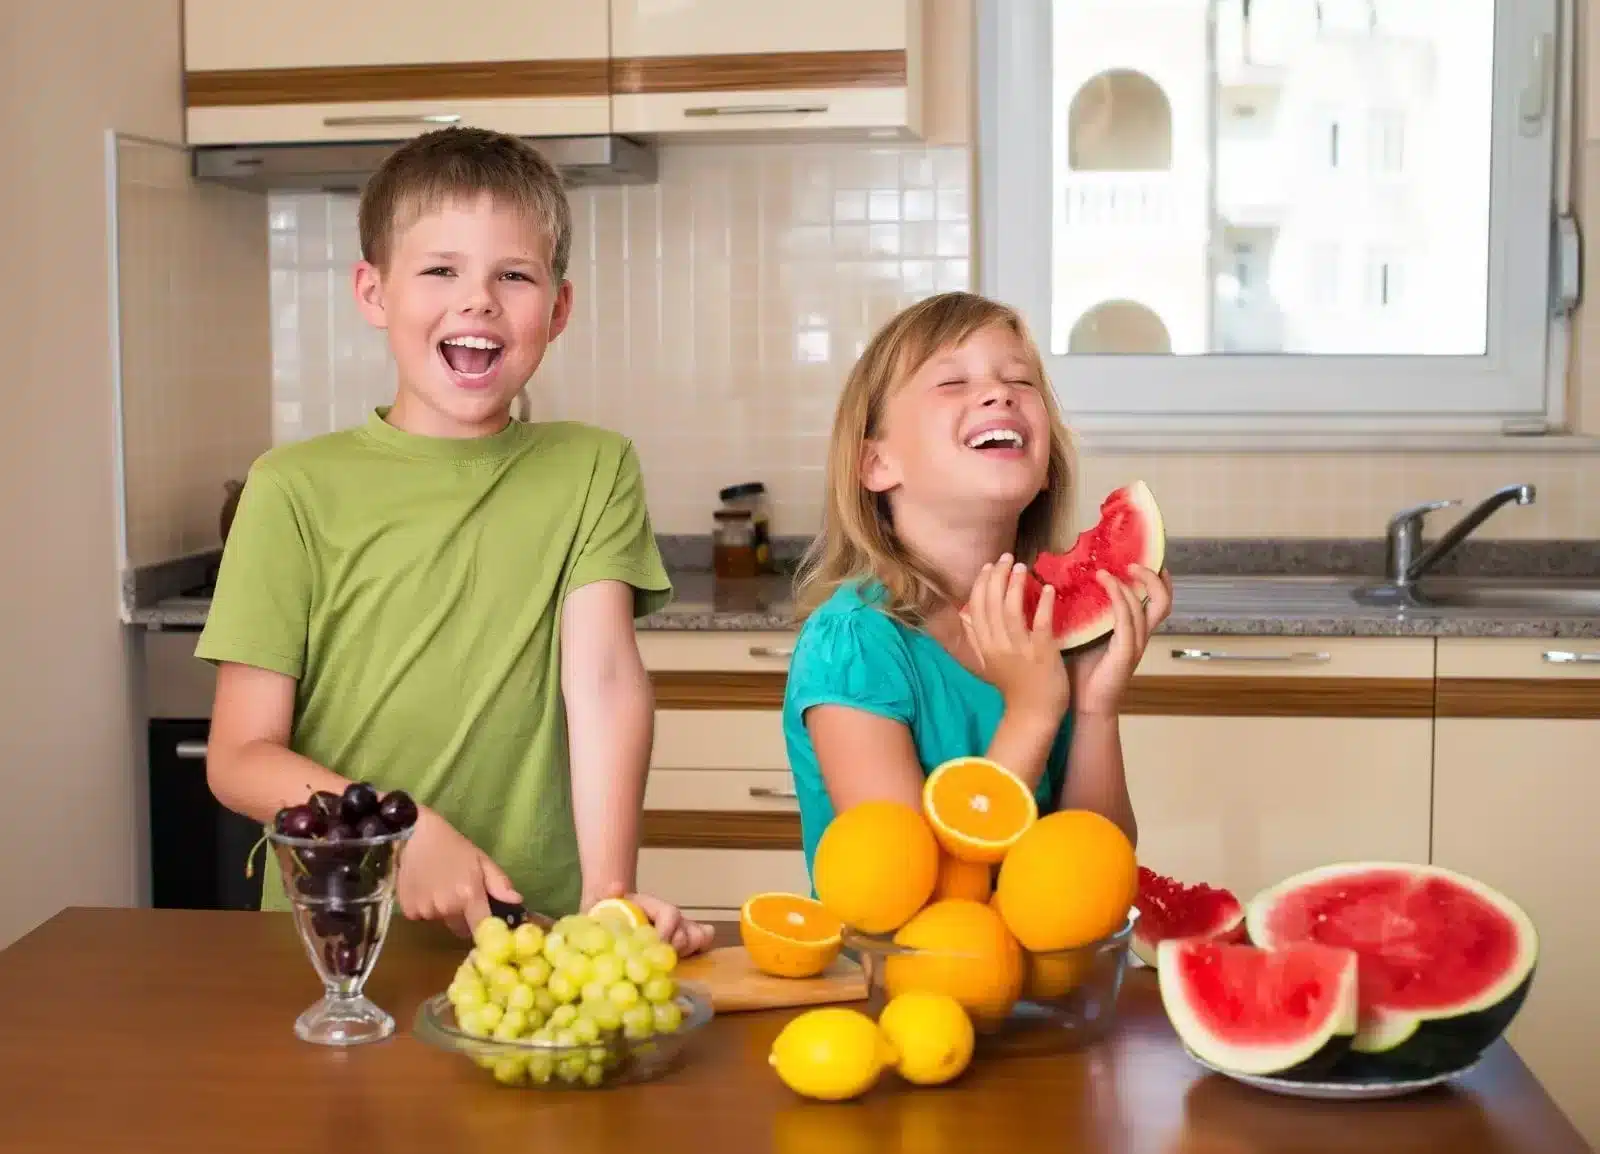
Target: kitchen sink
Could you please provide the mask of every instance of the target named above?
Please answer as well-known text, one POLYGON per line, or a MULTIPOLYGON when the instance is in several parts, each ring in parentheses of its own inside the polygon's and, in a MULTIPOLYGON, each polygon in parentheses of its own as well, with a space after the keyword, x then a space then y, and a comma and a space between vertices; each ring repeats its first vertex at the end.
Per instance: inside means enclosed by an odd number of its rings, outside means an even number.
POLYGON ((1351 594, 1357 602, 1367 606, 1422 610, 1532 613, 1572 616, 1600 615, 1600 579, 1452 577, 1426 578, 1408 590, 1389 584, 1371 584, 1358 587, 1351 594))

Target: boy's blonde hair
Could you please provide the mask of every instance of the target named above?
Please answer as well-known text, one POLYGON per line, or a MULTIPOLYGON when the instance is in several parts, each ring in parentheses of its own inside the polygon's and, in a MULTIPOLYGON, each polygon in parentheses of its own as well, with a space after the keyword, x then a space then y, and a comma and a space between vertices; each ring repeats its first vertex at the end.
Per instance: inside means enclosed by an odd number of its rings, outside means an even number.
POLYGON ((879 436, 886 401, 935 354, 960 344, 982 329, 999 324, 1020 337, 1039 385, 1051 432, 1046 488, 1021 512, 1015 555, 1030 563, 1040 550, 1064 548, 1072 542, 1072 483, 1076 470, 1073 444, 1059 411, 1037 347, 1020 315, 1013 309, 971 292, 948 292, 923 299, 899 313, 875 334, 850 372, 839 399, 827 455, 823 525, 801 562, 796 591, 796 611, 802 620, 844 583, 876 580, 884 588, 878 605, 903 623, 918 626, 941 605, 965 602, 967 591, 947 589, 925 559, 916 556, 893 532, 887 498, 864 487, 860 474, 866 442, 879 436))
POLYGON ((551 269, 557 282, 564 280, 570 257, 572 229, 570 204, 559 171, 532 145, 521 138, 474 127, 449 127, 417 135, 388 156, 364 186, 357 215, 362 258, 381 269, 386 269, 395 236, 417 218, 451 200, 489 195, 494 201, 526 214, 548 239, 551 269))

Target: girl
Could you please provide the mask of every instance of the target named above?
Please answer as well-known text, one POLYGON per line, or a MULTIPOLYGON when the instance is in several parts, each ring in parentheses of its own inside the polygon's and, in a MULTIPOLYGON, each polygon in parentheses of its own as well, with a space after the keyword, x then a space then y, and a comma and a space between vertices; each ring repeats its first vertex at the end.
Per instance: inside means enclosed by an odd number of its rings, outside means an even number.
POLYGON ((1046 587, 1032 621, 1024 620, 1022 573, 1038 551, 1071 546, 1072 450, 1035 345, 1015 311, 972 293, 956 292, 926 298, 893 318, 869 343, 845 383, 830 440, 824 524, 801 567, 796 606, 803 622, 790 665, 784 708, 785 737, 799 803, 808 872, 820 837, 835 813, 867 799, 890 798, 919 808, 924 776, 948 758, 983 753, 1033 787, 1041 811, 1081 807, 1102 812, 1136 840, 1118 732, 1119 705, 1151 632, 1171 610, 1168 576, 1135 568, 1131 586, 1100 573, 1113 605, 1116 624, 1110 642, 1064 657, 1050 630, 1054 591, 1046 587))

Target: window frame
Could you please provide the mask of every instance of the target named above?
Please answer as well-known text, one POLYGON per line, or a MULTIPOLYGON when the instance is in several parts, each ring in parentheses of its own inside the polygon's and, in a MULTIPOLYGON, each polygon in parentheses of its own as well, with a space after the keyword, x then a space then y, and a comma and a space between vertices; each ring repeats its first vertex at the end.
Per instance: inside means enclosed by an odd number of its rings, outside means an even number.
POLYGON ((1570 61, 1570 0, 1495 0, 1495 92, 1490 104, 1493 138, 1491 143, 1486 346, 1483 355, 1205 354, 1188 356, 1055 354, 1052 350, 1051 260, 1040 258, 1040 235, 1050 236, 1056 98, 1051 73, 1051 14, 1057 0, 975 0, 978 209, 977 289, 1020 308, 1039 341, 1055 391, 1076 429, 1136 447, 1144 439, 1169 444, 1173 436, 1226 434, 1239 446, 1285 447, 1284 434, 1347 437, 1358 447, 1418 436, 1499 436, 1559 430, 1565 419, 1568 311, 1556 296, 1556 231, 1566 203, 1561 171, 1570 160, 1572 109, 1570 61), (1533 136, 1519 131, 1519 101, 1534 61, 1535 37, 1543 45, 1544 109, 1533 136))

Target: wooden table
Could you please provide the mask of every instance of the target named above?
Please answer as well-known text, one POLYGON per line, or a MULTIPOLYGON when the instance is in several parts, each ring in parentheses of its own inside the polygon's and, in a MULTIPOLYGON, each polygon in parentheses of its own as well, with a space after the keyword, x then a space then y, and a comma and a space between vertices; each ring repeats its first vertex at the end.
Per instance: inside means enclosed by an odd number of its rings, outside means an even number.
POLYGON ((980 1061, 958 1083, 939 1089, 911 1088, 890 1077, 858 1104, 806 1103, 789 1092, 765 1064, 770 1041, 792 1011, 723 1016, 705 1029, 686 1064, 660 1082, 608 1091, 508 1090, 460 1056, 439 1051, 408 1036, 418 1002, 446 985, 465 948, 398 918, 368 990, 400 1023, 396 1037, 342 1052, 301 1043, 292 1033, 293 1018, 321 992, 286 914, 70 909, 0 953, 0 1151, 124 1152, 405 1152, 612 1151, 645 1154, 781 1151, 917 1154, 1034 1151, 1148 1154, 1380 1154, 1579 1153, 1588 1149, 1510 1049, 1502 1044, 1464 1083, 1407 1100, 1353 1105, 1287 1101, 1203 1073, 1179 1051, 1147 970, 1130 973, 1115 1034, 1086 1052, 980 1061))

